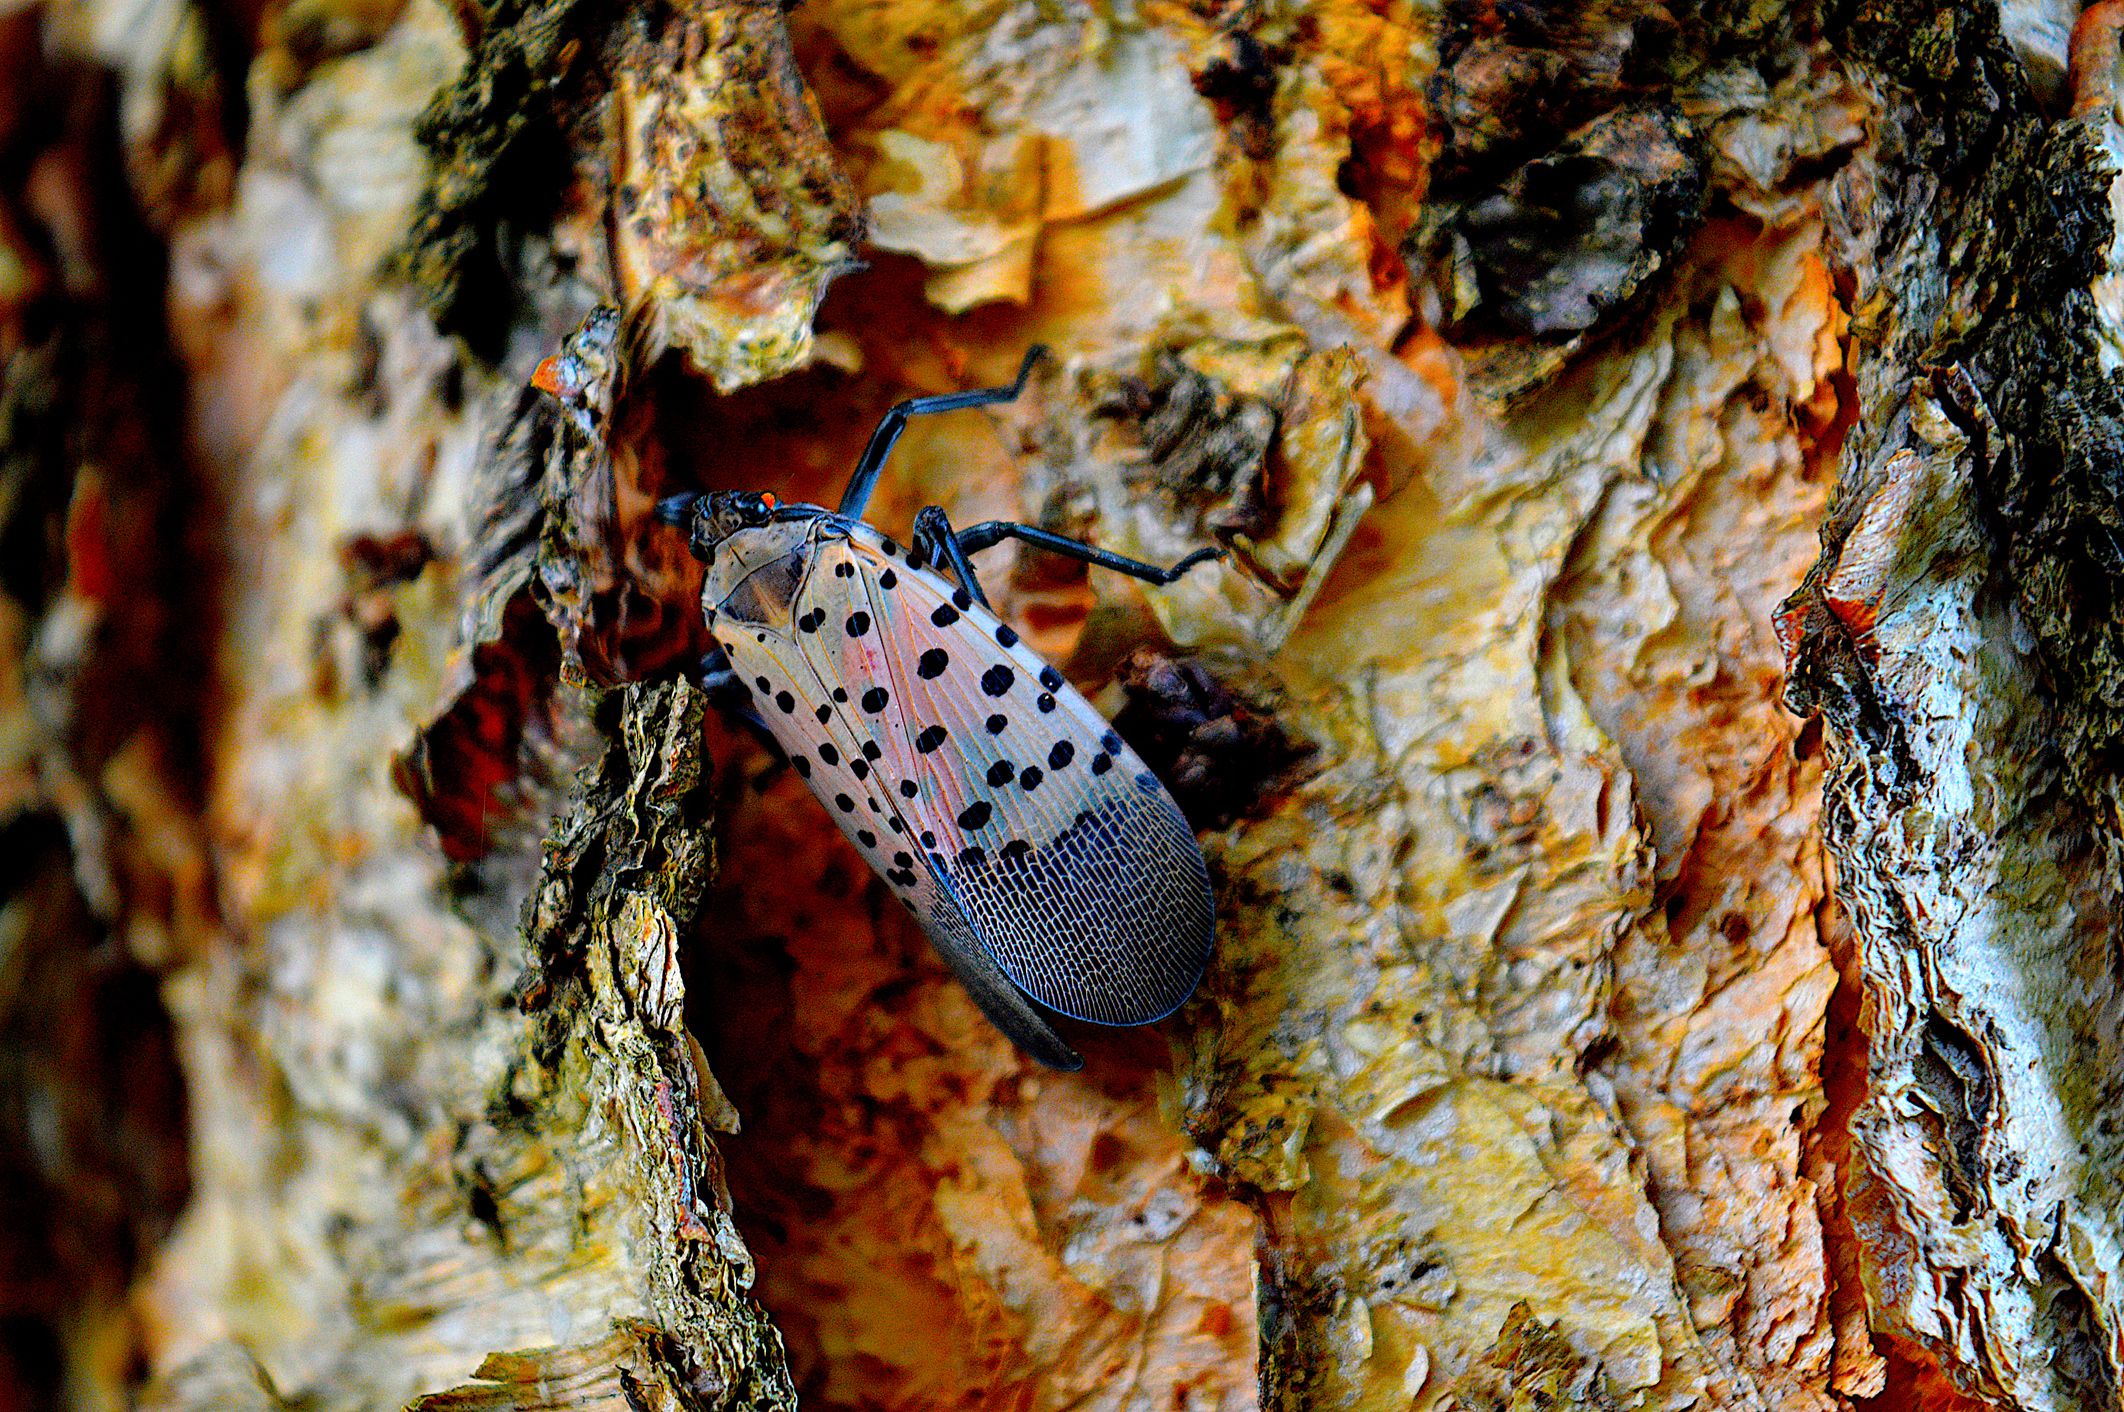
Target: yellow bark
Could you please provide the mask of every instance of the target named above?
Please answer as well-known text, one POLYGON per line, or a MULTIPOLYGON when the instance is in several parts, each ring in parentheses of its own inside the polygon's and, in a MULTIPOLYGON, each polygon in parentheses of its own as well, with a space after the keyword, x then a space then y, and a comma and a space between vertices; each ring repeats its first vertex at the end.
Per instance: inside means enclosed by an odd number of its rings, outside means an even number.
MULTIPOLYGON (((0 794, 26 846, 1 919, 0 1015, 72 1014, 97 944, 161 979, 139 1073, 183 1077, 136 1153, 52 1140, 1 1173, 104 1252, 0 1282, 83 1404, 489 1407, 1845 1408, 1863 1402, 2093 1408, 2115 1401, 2120 1313, 2107 1144, 2110 844, 2100 468, 2115 369, 2100 361, 2113 117, 2060 114, 2063 53, 2044 17, 1984 10, 1688 13, 1624 0, 1519 14, 1468 4, 668 3, 295 0, 240 12, 196 0, 43 0, 3 22, 17 89, 109 118, 53 124, 10 97, 0 142, 21 178, 0 207, 0 531, 41 548, 0 596, 0 794), (1000 611, 1103 706, 1192 808, 1220 895, 1217 955, 1196 999, 1150 1030, 1071 1033, 1086 1070, 1046 1072, 994 1032, 798 781, 680 680, 706 647, 697 567, 650 509, 673 490, 742 487, 830 505, 879 413, 900 397, 1004 382, 1032 343, 1052 349, 1018 404, 915 422, 868 513, 902 536, 917 507, 1030 521, 1161 562, 1220 539, 1227 558, 1162 589, 998 550, 988 577, 1000 611), (110 268, 147 247, 167 260, 167 327, 110 268), (87 240, 79 213, 116 199, 142 241, 87 240), (1996 232, 2050 190, 2061 229, 1996 232)), ((0 1046, 13 1071, 100 1094, 53 1022, 0 1046)))

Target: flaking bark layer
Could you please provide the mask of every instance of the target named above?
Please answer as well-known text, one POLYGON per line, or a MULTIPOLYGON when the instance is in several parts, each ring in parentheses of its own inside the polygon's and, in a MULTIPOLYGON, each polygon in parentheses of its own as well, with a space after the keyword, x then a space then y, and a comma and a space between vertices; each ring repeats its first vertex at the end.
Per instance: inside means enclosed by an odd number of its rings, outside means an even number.
MULTIPOLYGON (((1817 565, 1784 612, 1796 703, 1829 723, 1828 836, 1855 927, 1869 1041, 1868 1096, 1854 1115, 1850 1203, 1875 1319, 1925 1350, 1965 1393, 2011 1407, 2107 1407, 2118 1397, 2116 1050, 2114 770, 2113 456, 2122 411, 2104 286, 2113 262, 2116 110, 2105 103, 2044 107, 2012 36, 1982 7, 1859 8, 1836 18, 1835 39, 1878 106, 1881 140, 1839 180, 1830 209, 1838 259, 1854 286, 1856 418, 1817 565)), ((2076 83, 2110 83, 2115 34, 2099 31, 2071 54, 2076 83)))
MULTIPOLYGON (((1 915, 63 957, 116 935, 162 985, 193 1132, 190 1201, 117 1317, 109 1272, 59 1346, 78 1385, 117 1389, 136 1350, 157 1406, 1102 1407, 1837 1407, 1955 1387, 1999 1406, 2098 1407, 2116 1400, 2109 921, 2114 891, 2110 661, 2117 26, 2090 22, 2074 70, 2033 11, 1924 7, 1044 4, 271 4, 241 24, 197 0, 43 0, 53 50, 109 73, 111 165, 169 248, 169 311, 198 494, 154 499, 171 463, 140 457, 149 502, 223 547, 148 534, 101 458, 127 431, 60 450, 48 417, 0 424, 30 494, 5 523, 54 545, 42 588, 5 582, 20 668, 75 664, 6 767, 38 846, 1 915), (1003 381, 1033 341, 1055 349, 1021 406, 914 426, 872 508, 898 534, 921 504, 1039 523, 1159 561, 1220 541, 1229 558, 1156 592, 1004 551, 988 574, 1006 617, 1101 700, 1196 810, 1221 897, 1219 956, 1198 998, 1156 1031, 1084 1036, 1085 1074, 1045 1074, 992 1033, 794 778, 673 679, 701 652, 697 569, 650 508, 672 489, 742 487, 831 503, 877 414, 899 397, 1003 381), (214 683, 192 804, 79 684, 161 655, 214 683), (222 612, 131 639, 102 547, 211 581, 222 612)), ((0 211, 0 249, 53 289, 76 253, 48 159, 0 211)), ((64 369, 8 304, 6 410, 116 404, 64 369)), ((152 1233, 177 1197, 99 1149, 96 1190, 146 1193, 118 1227, 152 1233)))

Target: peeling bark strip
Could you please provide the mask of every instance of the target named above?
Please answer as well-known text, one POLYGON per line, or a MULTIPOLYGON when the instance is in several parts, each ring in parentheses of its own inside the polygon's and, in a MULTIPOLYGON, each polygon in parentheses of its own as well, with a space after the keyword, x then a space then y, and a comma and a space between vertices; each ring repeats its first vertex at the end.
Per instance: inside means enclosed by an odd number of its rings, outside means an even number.
MULTIPOLYGON (((2124 632, 2117 615, 2124 145, 2116 0, 2089 12, 2067 60, 2054 11, 1974 0, 1758 5, 870 0, 391 0, 29 0, 0 29, 0 707, 0 799, 20 867, 0 876, 0 1016, 0 1071, 67 1077, 0 1111, 0 1175, 50 1197, 40 1239, 156 1230, 176 1188, 128 1177, 136 1109, 89 1102, 79 1013, 150 1012, 137 964, 156 969, 190 1103, 193 1195, 139 1278, 17 1279, 47 1247, 0 1234, 0 1362, 117 1405, 137 1364, 154 1407, 788 1407, 972 1407, 1833 1409, 1971 1395, 2008 1408, 2114 1407, 2120 1394, 2117 880, 2124 632), (1061 355, 1024 414, 910 432, 878 505, 1024 518, 1159 562, 1221 536, 1234 562, 1153 594, 1026 562, 995 576, 1024 638, 1110 697, 1212 830, 1223 942, 1201 996, 1157 1032, 1093 1037, 1082 1077, 1034 1073, 995 1036, 777 765, 706 728, 732 764, 711 809, 698 702, 662 677, 695 646, 697 577, 644 522, 658 494, 723 486, 830 497, 882 406, 999 380, 1035 340, 1061 355), (197 812, 161 763, 159 669, 208 694, 197 812), (137 420, 99 382, 165 338, 51 335, 168 306, 176 373, 140 378, 137 420), (526 393, 541 358, 565 351, 565 409, 526 393), (121 283, 167 238, 168 290, 121 283), (202 486, 159 459, 191 430, 202 486), (1827 841, 1850 915, 1830 914, 1827 841)), ((148 1050, 123 1055, 127 1098, 150 1098, 148 1050)))
MULTIPOLYGON (((2124 1090, 2116 951, 2118 746, 2123 743, 2117 531, 2124 404, 2114 349, 2119 113, 2099 99, 2069 118, 2044 109, 2029 81, 2040 35, 2006 34, 1989 6, 1858 6, 1837 13, 1832 39, 1876 104, 1879 140, 1834 183, 1831 240, 1854 291, 1858 407, 1819 561, 1785 611, 1794 703, 1828 722, 1827 837, 1856 929, 1870 1056, 1867 1096, 1854 1116, 1850 1208, 1875 1321, 1924 1350, 1965 1392, 2020 1409, 2115 1406, 2124 1367, 2120 1147, 2114 1113, 2124 1090)), ((2093 24, 2071 57, 2079 90, 2100 91, 2118 64, 2113 28, 2093 24)))
POLYGON ((862 221, 846 177, 825 139, 813 99, 793 63, 782 8, 768 0, 658 0, 621 8, 605 0, 506 0, 480 17, 470 63, 430 106, 417 131, 435 162, 399 261, 441 323, 493 356, 526 306, 547 302, 544 286, 581 278, 623 304, 635 353, 681 347, 725 392, 798 364, 810 350, 812 318, 829 282, 851 264, 862 221), (542 230, 555 239, 550 249, 527 237, 542 230))
POLYGON ((416 1399, 407 1412, 608 1412, 675 1412, 692 1407, 719 1405, 728 1389, 710 1377, 689 1376, 678 1366, 667 1338, 652 1324, 632 1319, 617 1321, 610 1336, 596 1343, 491 1355, 477 1369, 478 1382, 416 1399))
POLYGON ((610 748, 584 778, 583 790, 547 843, 539 887, 526 907, 526 931, 546 983, 535 992, 540 1031, 533 1052, 555 1069, 552 1093, 580 1092, 590 1101, 589 1121, 621 1141, 630 1158, 620 1186, 631 1197, 621 1221, 646 1276, 645 1300, 664 1336, 662 1360, 706 1407, 775 1407, 795 1405, 778 1335, 748 1294, 754 1278, 753 1260, 737 1232, 708 1122, 736 1130, 730 1107, 686 1028, 679 952, 682 929, 695 915, 713 867, 702 773, 700 700, 690 687, 678 684, 630 690, 607 700, 610 748))
POLYGON ((862 224, 858 200, 821 123, 815 101, 794 64, 782 6, 773 0, 690 0, 676 4, 635 6, 613 36, 611 214, 613 278, 624 308, 640 322, 652 349, 679 347, 724 393, 803 363, 811 351, 813 317, 830 281, 853 266, 862 224))

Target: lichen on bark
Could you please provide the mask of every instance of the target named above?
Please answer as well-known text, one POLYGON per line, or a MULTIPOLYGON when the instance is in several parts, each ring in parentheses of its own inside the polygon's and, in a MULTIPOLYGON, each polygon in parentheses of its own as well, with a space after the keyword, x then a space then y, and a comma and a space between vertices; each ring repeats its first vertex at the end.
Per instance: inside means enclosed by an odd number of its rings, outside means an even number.
MULTIPOLYGON (((6 566, 5 774, 32 852, 0 919, 63 958, 121 936, 135 965, 159 967, 194 1135, 190 1201, 117 1317, 109 1276, 64 1348, 71 1376, 117 1388, 112 1351, 135 1336, 155 1406, 818 1406, 1835 1407, 1956 1387, 2001 1406, 2104 1406, 2117 1396, 2112 1146, 2115 693, 2110 594, 2120 153, 2115 14, 2084 22, 2069 73, 2041 7, 1261 4, 500 3, 288 0, 237 26, 210 0, 41 0, 54 52, 111 71, 113 168, 170 250, 169 328, 194 454, 181 472, 123 416, 95 425, 98 358, 22 333, 75 255, 62 179, 84 151, 10 115, 0 139, 34 176, 0 208, 0 251, 33 274, 29 304, 1 304, 0 462, 10 543, 38 543, 40 582, 6 566), (1221 896, 1219 954, 1198 998, 1155 1031, 1083 1037, 1085 1074, 1044 1074, 993 1033, 781 763, 708 715, 680 677, 706 646, 697 567, 650 510, 670 490, 739 487, 831 503, 879 412, 902 396, 1001 382, 1035 341, 1053 349, 1019 406, 914 425, 871 507, 896 532, 920 505, 1035 522, 1161 561, 1215 539, 1228 559, 1154 591, 1000 549, 988 581, 1009 618, 1108 710, 1194 812, 1221 896), (131 727, 153 693, 99 715, 87 686, 164 658, 212 683, 191 806, 131 727), (102 547, 153 564, 157 603, 209 576, 220 613, 120 620, 102 547), (164 516, 203 526, 221 553, 150 534, 164 516)), ((99 1148, 99 1187, 175 1202, 99 1148)))
MULTIPOLYGON (((2115 1070, 2110 915, 2116 890, 2110 575, 2108 460, 2121 406, 2098 288, 2113 262, 2111 111, 2049 112, 1997 16, 1978 7, 1860 8, 1840 17, 1839 41, 1880 112, 1880 141, 1840 181, 1832 207, 1837 253, 1854 282, 1857 417, 1818 563, 1785 611, 1796 702, 1829 722, 1828 839, 1855 925, 1869 1039, 1868 1096, 1852 1119, 1851 1207, 1874 1318, 1923 1349, 1967 1394, 2024 1408, 2108 1405, 2117 1395, 2114 1145, 2107 1116, 2115 1070)), ((2072 56, 2082 77, 2115 64, 2113 34, 2072 56)))

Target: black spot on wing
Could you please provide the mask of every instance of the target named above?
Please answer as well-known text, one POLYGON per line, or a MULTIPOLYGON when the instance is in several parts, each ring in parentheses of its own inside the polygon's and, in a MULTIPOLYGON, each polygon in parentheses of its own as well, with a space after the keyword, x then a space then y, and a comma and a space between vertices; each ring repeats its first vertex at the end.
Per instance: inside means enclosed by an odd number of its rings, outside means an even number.
MULTIPOLYGON (((1148 796, 1129 786, 1141 764, 1122 746, 1100 770, 1093 744, 1107 728, 1055 670, 1030 657, 1018 634, 935 574, 905 569, 890 608, 872 581, 870 603, 893 675, 887 712, 861 720, 883 728, 914 864, 891 864, 902 875, 927 871, 939 880, 935 903, 902 892, 934 935, 946 915, 963 916, 966 936, 1032 998, 1083 1018, 1110 1024, 1139 1023, 1169 1011, 1191 988, 1208 953, 1211 917, 1207 873, 1187 827, 1162 791, 1148 796), (1008 704, 1021 678, 1034 684, 1036 716, 1008 704), (891 641, 903 621, 916 641, 891 641), (990 695, 991 675, 1003 688, 990 695)), ((850 681, 859 698, 869 682, 850 681)))
POLYGON ((988 668, 981 678, 981 686, 984 693, 991 697, 1000 697, 1008 692, 1015 679, 1015 673, 1008 665, 997 663, 988 668))

